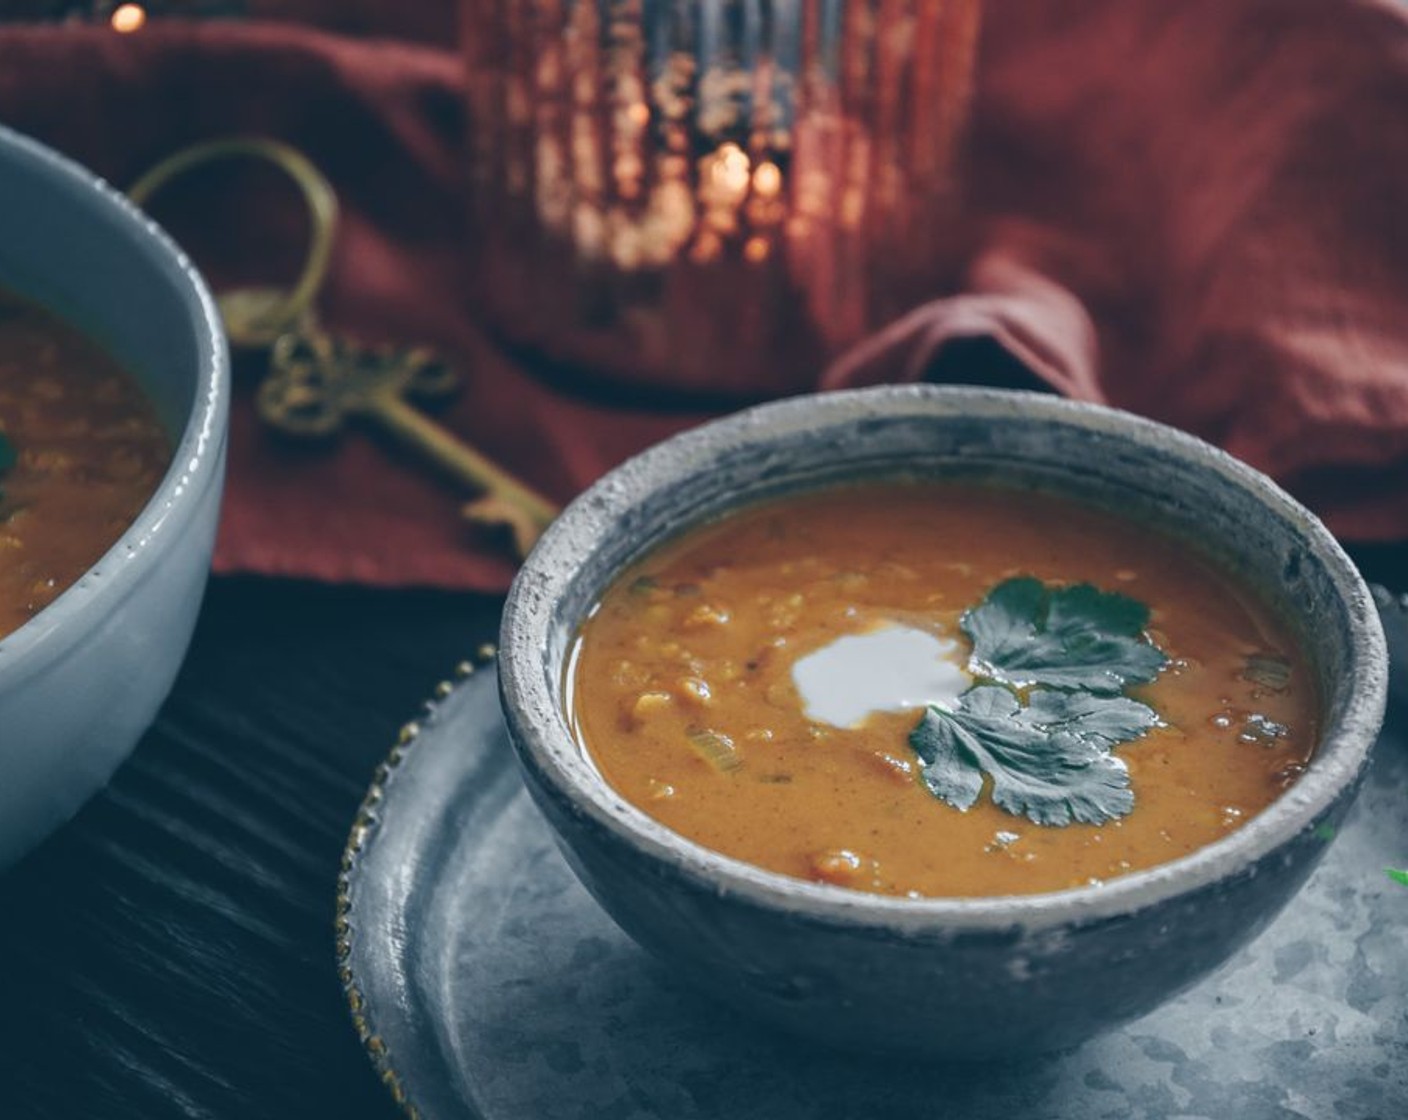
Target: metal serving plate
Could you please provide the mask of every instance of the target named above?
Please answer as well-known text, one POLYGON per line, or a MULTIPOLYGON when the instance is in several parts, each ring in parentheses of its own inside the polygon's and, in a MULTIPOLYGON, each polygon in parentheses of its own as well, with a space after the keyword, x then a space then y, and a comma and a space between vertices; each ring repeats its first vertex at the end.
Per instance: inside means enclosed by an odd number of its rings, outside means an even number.
POLYGON ((1408 1115, 1408 889, 1384 873, 1408 862, 1408 603, 1377 592, 1396 665, 1388 721, 1360 798, 1320 868, 1273 925, 1211 978, 1154 1013, 1072 1051, 1033 1060, 956 1067, 822 1051, 768 1032, 703 997, 633 945, 577 883, 521 785, 502 723, 491 663, 440 688, 426 718, 408 728, 373 785, 351 837, 339 889, 338 952, 355 1024, 381 1077, 409 1114, 427 1120, 553 1120, 584 1117, 761 1120, 951 1116, 974 1120, 1174 1120, 1292 1120, 1296 1117, 1390 1120, 1408 1115))

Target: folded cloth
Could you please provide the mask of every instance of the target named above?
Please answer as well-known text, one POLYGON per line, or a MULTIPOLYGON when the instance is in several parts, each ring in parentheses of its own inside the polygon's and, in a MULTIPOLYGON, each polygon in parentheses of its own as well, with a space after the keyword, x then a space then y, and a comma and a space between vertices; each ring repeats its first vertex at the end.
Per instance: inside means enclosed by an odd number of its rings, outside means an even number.
MULTIPOLYGON (((1408 20, 1386 0, 1007 0, 986 27, 971 135, 967 218, 974 233, 962 291, 918 308, 842 357, 818 379, 819 388, 920 379, 1044 387, 1142 412, 1200 434, 1274 475, 1351 539, 1408 538, 1408 223, 1401 204, 1408 195, 1408 20)), ((293 24, 154 21, 138 35, 117 36, 100 27, 0 30, 0 120, 57 146, 121 185, 182 145, 234 132, 277 136, 304 150, 333 181, 344 211, 321 313, 329 325, 374 341, 431 343, 458 359, 466 383, 441 420, 550 496, 564 501, 629 453, 713 414, 731 402, 630 395, 583 397, 485 340, 469 300, 461 66, 455 49, 336 35, 293 24)), ((502 590, 513 565, 457 519, 455 497, 394 447, 349 436, 331 453, 286 445, 257 426, 250 370, 237 378, 228 491, 216 568, 369 583, 502 590)), ((302 228, 298 202, 276 178, 252 171, 171 189, 153 208, 219 286, 294 270, 302 228)))
POLYGON ((972 339, 991 339, 1051 388, 1078 398, 1116 405, 1195 432, 1272 475, 1349 538, 1387 540, 1408 537, 1408 42, 1408 7, 1374 0, 1013 0, 988 20, 972 149, 971 194, 976 246, 961 294, 920 307, 835 362, 821 382, 827 388, 900 380, 963 380, 972 339))

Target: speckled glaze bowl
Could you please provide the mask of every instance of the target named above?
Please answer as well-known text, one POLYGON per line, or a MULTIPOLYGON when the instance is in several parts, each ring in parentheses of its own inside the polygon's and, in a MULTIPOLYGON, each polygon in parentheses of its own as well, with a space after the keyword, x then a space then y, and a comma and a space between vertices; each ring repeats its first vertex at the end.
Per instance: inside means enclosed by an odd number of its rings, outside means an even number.
POLYGON ((0 282, 47 306, 94 337, 130 369, 152 400, 176 448, 171 467, 134 523, 78 582, 21 628, 0 640, 0 868, 11 863, 67 818, 106 781, 151 721, 173 682, 191 635, 209 568, 223 481, 229 385, 227 349, 214 303, 192 265, 161 231, 116 191, 67 159, 11 131, 0 129, 0 282))
POLYGON ((753 409, 662 443, 609 474, 568 508, 529 557, 508 598, 501 634, 501 700, 529 788, 582 882, 630 935, 702 989, 784 1027, 842 1046, 917 1051, 952 1058, 986 1058, 1066 1047, 1152 1008, 1210 972, 1272 919, 1314 868, 1354 795, 1384 712, 1387 670, 1384 637, 1368 589, 1320 521, 1263 476, 1195 438, 1117 411, 1032 394, 911 386, 804 397, 753 409), (1255 587, 1290 620, 1316 675, 1323 704, 1323 739, 1310 769, 1279 801, 1233 834, 1180 860, 1092 887, 1028 896, 915 900, 881 897, 783 877, 709 851, 660 825, 612 792, 569 732, 563 699, 564 664, 580 622, 622 566, 683 528, 758 499, 837 481, 900 474, 1039 486, 1172 530, 1255 587))

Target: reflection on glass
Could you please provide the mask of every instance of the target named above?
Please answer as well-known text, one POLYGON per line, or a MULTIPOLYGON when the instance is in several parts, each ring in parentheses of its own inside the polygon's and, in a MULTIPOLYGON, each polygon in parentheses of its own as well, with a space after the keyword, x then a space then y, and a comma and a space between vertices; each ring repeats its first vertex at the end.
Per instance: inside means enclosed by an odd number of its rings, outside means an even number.
POLYGON ((482 299, 500 330, 553 358, 618 380, 730 392, 778 391, 809 386, 825 357, 936 291, 954 254, 955 151, 966 113, 980 10, 974 0, 464 0, 464 31, 474 138, 473 220, 482 299))

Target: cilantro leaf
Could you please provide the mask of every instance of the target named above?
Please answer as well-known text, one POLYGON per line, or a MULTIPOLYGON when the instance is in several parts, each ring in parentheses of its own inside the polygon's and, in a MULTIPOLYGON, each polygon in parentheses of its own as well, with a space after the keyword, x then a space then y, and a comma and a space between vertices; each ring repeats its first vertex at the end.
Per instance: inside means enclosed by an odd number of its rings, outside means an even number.
POLYGON ((1154 709, 1122 694, 1127 685, 1154 681, 1168 659, 1145 635, 1150 610, 1137 600, 1085 584, 1053 588, 1030 576, 1005 580, 960 618, 960 626, 973 644, 967 668, 978 681, 951 706, 930 705, 909 738, 920 761, 922 781, 933 795, 964 812, 978 802, 987 781, 994 805, 1041 825, 1100 824, 1126 816, 1135 806, 1127 766, 1111 753, 1116 746, 1139 739, 1162 723, 1154 709))
POLYGON ((909 740, 920 760, 922 780, 933 794, 962 811, 971 808, 981 794, 984 774, 991 780, 992 802, 1014 815, 1022 815, 1040 825, 1063 826, 1075 821, 1096 825, 1127 815, 1135 804, 1125 763, 1110 753, 1112 746, 1137 739, 1161 723, 1153 710, 1131 698, 1041 689, 1032 691, 1025 706, 1005 687, 981 684, 965 693, 951 710, 930 705, 909 740))
POLYGON ((1082 584, 1050 590, 1036 578, 1020 577, 1007 580, 991 590, 982 604, 965 612, 959 624, 973 644, 968 670, 979 678, 1020 689, 1035 687, 1080 690, 1103 694, 1118 694, 1126 685, 1153 681, 1167 662, 1167 657, 1143 635, 1149 620, 1148 608, 1134 599, 1082 584))

